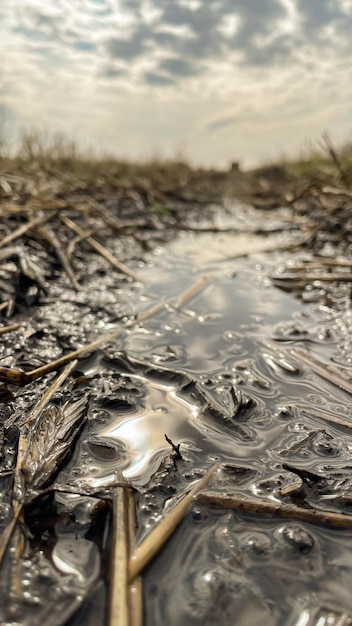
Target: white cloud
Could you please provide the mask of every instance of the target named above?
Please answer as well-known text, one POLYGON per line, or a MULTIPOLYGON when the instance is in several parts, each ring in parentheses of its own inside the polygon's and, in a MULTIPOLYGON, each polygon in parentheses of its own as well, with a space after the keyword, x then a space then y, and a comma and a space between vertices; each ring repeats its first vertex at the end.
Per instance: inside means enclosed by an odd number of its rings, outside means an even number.
POLYGON ((297 0, 219 0, 215 4, 204 0, 126 0, 57 0, 54 4, 43 0, 16 0, 16 11, 10 0, 2 0, 0 7, 0 53, 3 60, 0 77, 2 100, 10 108, 18 125, 41 126, 67 131, 80 140, 105 146, 122 156, 146 155, 157 149, 168 154, 182 149, 198 162, 218 163, 238 159, 253 162, 258 158, 284 150, 285 143, 296 146, 309 134, 319 133, 326 128, 339 134, 351 124, 349 104, 352 94, 349 78, 352 48, 352 0, 333 0, 329 2, 297 0))

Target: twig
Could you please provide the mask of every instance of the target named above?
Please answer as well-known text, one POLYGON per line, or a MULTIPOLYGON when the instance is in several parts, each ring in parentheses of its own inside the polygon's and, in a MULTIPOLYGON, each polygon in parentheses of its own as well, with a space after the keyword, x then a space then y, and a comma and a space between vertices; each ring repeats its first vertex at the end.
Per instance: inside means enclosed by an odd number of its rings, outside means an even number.
POLYGON ((165 433, 164 436, 166 440, 172 448, 175 453, 177 458, 182 460, 182 456, 180 452, 180 443, 176 445, 173 442, 165 433))
POLYGON ((299 281, 301 283, 312 282, 316 281, 323 282, 352 282, 352 273, 345 273, 316 274, 311 274, 307 273, 303 274, 299 273, 282 274, 279 276, 272 276, 271 278, 274 283, 278 284, 284 282, 290 283, 295 281, 299 281))
MULTIPOLYGON (((102 345, 107 343, 123 334, 124 329, 120 329, 103 336, 97 340, 83 347, 61 357, 49 363, 28 372, 15 368, 0 367, 0 381, 19 386, 23 386, 57 369, 75 359, 80 357, 87 352, 93 350, 102 345)), ((169 303, 173 303, 173 299, 159 303, 145 312, 138 315, 129 323, 128 328, 129 329, 150 318, 164 309, 169 303)), ((189 298, 193 297, 205 283, 205 276, 195 284, 179 298, 184 305, 189 298)))
POLYGON ((299 350, 292 350, 291 353, 295 358, 307 365, 316 373, 323 378, 341 389, 347 393, 352 394, 352 383, 345 379, 337 373, 333 372, 326 366, 312 357, 299 350))
POLYGON ((51 399, 58 389, 59 389, 75 368, 77 364, 77 359, 73 359, 67 366, 55 379, 37 403, 30 415, 30 420, 32 421, 38 417, 38 416, 48 404, 51 399))
POLYGON ((300 405, 295 405, 299 408, 301 412, 309 417, 320 419, 336 424, 345 428, 352 429, 352 420, 348 420, 330 413, 326 413, 322 411, 315 408, 312 408, 308 406, 300 405))
POLYGON ((218 469, 218 465, 215 465, 202 479, 198 481, 194 487, 189 491, 157 525, 142 542, 138 545, 130 559, 129 566, 129 580, 133 581, 135 577, 139 575, 149 563, 157 554, 173 533, 176 528, 191 508, 194 497, 200 490, 207 486, 216 469, 218 469))
POLYGON ((67 246, 66 253, 66 255, 69 261, 71 260, 76 246, 79 242, 83 241, 93 234, 95 230, 90 230, 92 231, 87 231, 87 233, 85 237, 77 236, 72 238, 69 242, 67 246))
POLYGON ((352 197, 352 190, 327 185, 323 187, 321 191, 325 194, 340 195, 346 196, 348 197, 352 197))
POLYGON ((16 526, 19 518, 22 511, 22 503, 16 501, 13 507, 13 516, 11 520, 3 532, 0 537, 0 565, 1 565, 10 541, 16 526))
POLYGON ((175 308, 180 308, 187 302, 193 298, 209 281, 210 277, 207 275, 203 275, 197 282, 188 289, 180 296, 179 296, 174 304, 175 308))
POLYGON ((316 263, 324 266, 341 267, 352 267, 352 261, 347 259, 326 258, 320 257, 312 257, 312 258, 311 262, 307 263, 310 265, 316 263))
POLYGON ((129 553, 128 544, 129 540, 128 533, 128 505, 126 489, 122 487, 118 487, 113 490, 112 519, 113 530, 112 535, 112 544, 110 568, 109 612, 109 626, 130 626, 129 607, 128 572, 128 563, 129 553))
POLYGON ((54 212, 50 213, 52 214, 46 215, 41 215, 34 219, 29 221, 25 224, 21 226, 17 229, 4 238, 0 243, 0 247, 3 247, 20 237, 24 234, 29 230, 33 228, 43 224, 50 220, 54 216, 54 212))
POLYGON ((66 216, 60 216, 63 223, 81 237, 85 239, 94 250, 103 257, 113 266, 121 272, 131 277, 134 281, 138 282, 142 282, 136 274, 125 265, 119 261, 90 235, 86 236, 86 232, 82 229, 69 218, 66 216))
POLYGON ((19 329, 23 325, 20 323, 17 323, 13 324, 0 328, 0 334, 5 334, 5 333, 14 331, 19 329))
MULTIPOLYGON (((137 575, 129 586, 130 619, 130 626, 142 626, 143 622, 143 598, 142 577, 137 575)), ((136 529, 136 515, 134 494, 131 489, 127 489, 128 507, 129 537, 129 557, 132 553, 132 547, 135 543, 136 529)))
POLYGON ((198 494, 196 500, 204 504, 210 504, 251 513, 262 514, 267 514, 296 519, 317 524, 347 528, 352 528, 352 515, 341 513, 305 508, 291 504, 262 500, 237 494, 227 494, 212 492, 203 492, 198 494))
POLYGON ((119 330, 104 336, 97 340, 83 347, 61 357, 49 363, 28 372, 14 368, 0 367, 0 381, 10 383, 19 386, 23 386, 49 373, 58 369, 62 366, 81 356, 87 352, 96 348, 103 344, 108 342, 112 339, 117 337, 123 332, 119 330))
POLYGON ((54 248, 56 254, 71 282, 74 289, 78 291, 80 287, 72 268, 64 252, 60 243, 53 230, 47 226, 42 225, 39 230, 40 232, 51 246, 54 248))
POLYGON ((110 558, 109 616, 109 626, 142 626, 143 610, 141 577, 137 577, 130 586, 128 579, 128 564, 135 538, 136 528, 135 503, 132 485, 125 481, 122 474, 120 470, 116 474, 116 482, 121 484, 114 488, 112 506, 112 546, 110 558))

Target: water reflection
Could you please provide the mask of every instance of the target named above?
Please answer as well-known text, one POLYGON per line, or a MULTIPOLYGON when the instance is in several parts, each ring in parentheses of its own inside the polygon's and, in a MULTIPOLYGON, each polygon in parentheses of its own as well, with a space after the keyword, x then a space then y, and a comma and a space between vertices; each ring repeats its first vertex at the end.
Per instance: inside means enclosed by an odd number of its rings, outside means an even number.
POLYGON ((152 471, 156 469, 162 457, 168 453, 170 447, 165 438, 165 434, 174 441, 178 442, 180 438, 193 441, 195 446, 193 422, 198 413, 198 407, 178 396, 173 386, 162 385, 149 380, 143 382, 148 382, 148 392, 143 401, 145 405, 142 409, 137 409, 136 414, 124 419, 117 415, 113 417, 108 427, 98 432, 99 438, 117 440, 125 446, 127 462, 123 470, 125 478, 142 479, 146 483, 152 471))
MULTIPOLYGON (((275 288, 264 278, 276 262, 275 255, 236 259, 218 263, 210 255, 223 249, 225 235, 211 234, 212 246, 206 249, 204 237, 192 238, 192 254, 196 260, 203 253, 211 263, 207 268, 210 278, 201 291, 182 307, 169 307, 128 332, 121 340, 121 345, 132 360, 118 369, 125 378, 124 367, 131 372, 130 379, 142 381, 145 389, 144 399, 125 414, 120 410, 127 397, 122 394, 115 407, 110 394, 103 403, 109 412, 102 428, 96 428, 94 434, 100 441, 115 442, 122 451, 118 464, 125 476, 143 484, 147 483, 163 457, 170 449, 165 441, 164 434, 192 449, 197 449, 201 458, 210 453, 217 454, 223 459, 257 458, 260 453, 267 463, 291 454, 289 450, 302 449, 302 458, 317 458, 335 446, 328 443, 337 437, 332 433, 324 437, 316 423, 309 426, 316 433, 309 449, 297 433, 290 435, 290 426, 280 416, 291 413, 299 421, 300 411, 295 411, 298 397, 304 405, 322 409, 327 402, 336 406, 343 404, 343 393, 339 390, 328 391, 320 379, 307 373, 295 360, 282 342, 278 343, 278 324, 304 329, 289 340, 306 341, 308 327, 312 328, 308 337, 315 336, 314 321, 304 305, 291 295, 275 288), (224 399, 230 388, 246 392, 254 402, 247 416, 233 419, 224 399), (198 386, 196 393, 188 395, 182 391, 184 374, 198 386), (157 381, 147 371, 154 363, 166 373, 157 381), (210 393, 212 397, 214 411, 206 405, 210 393), (135 357, 141 359, 139 367, 132 363, 135 357), (287 453, 283 452, 282 441, 287 441, 287 453)), ((144 274, 145 287, 140 296, 141 309, 148 302, 179 295, 202 275, 194 264, 182 237, 164 252, 160 249, 156 257, 151 255, 144 274)), ((103 484, 107 477, 113 478, 114 465, 105 463, 104 470, 98 463, 91 475, 94 485, 103 484)), ((237 250, 240 245, 259 246, 262 240, 251 235, 246 245, 241 237, 226 234, 228 245, 237 250)), ((319 337, 324 323, 319 319, 319 337)), ((344 458, 348 450, 343 448, 341 452, 344 458)))

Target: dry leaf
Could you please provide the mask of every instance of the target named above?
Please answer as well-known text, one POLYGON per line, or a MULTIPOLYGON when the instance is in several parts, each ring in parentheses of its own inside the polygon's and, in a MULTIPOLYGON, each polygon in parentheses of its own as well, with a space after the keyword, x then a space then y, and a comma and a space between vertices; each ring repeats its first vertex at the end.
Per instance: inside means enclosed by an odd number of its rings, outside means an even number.
POLYGON ((21 468, 25 481, 26 486, 36 489, 41 488, 54 476, 71 446, 74 439, 84 423, 86 418, 84 414, 88 399, 85 397, 74 403, 65 403, 62 407, 50 406, 41 413, 29 437, 21 468))

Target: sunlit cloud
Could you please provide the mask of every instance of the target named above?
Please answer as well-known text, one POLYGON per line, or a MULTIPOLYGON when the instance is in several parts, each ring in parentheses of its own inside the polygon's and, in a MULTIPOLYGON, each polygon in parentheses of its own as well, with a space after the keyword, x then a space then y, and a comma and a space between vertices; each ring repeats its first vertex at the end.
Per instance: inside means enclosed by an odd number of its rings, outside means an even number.
POLYGON ((352 94, 350 75, 351 56, 352 0, 333 0, 329 2, 297 0, 219 0, 213 3, 201 0, 58 0, 54 3, 38 0, 17 0, 15 8, 11 0, 3 0, 0 6, 0 53, 3 60, 0 74, 1 100, 11 114, 12 123, 20 127, 42 127, 46 130, 63 130, 80 142, 98 145, 123 157, 147 157, 154 151, 167 155, 180 151, 195 162, 222 164, 238 158, 248 164, 284 151, 298 149, 306 138, 327 129, 338 139, 348 135, 352 120, 349 104, 352 94))

